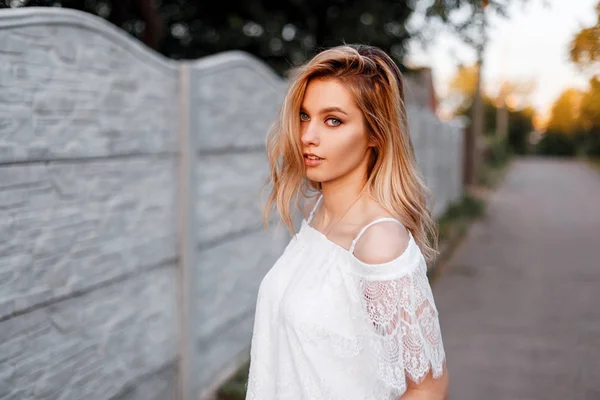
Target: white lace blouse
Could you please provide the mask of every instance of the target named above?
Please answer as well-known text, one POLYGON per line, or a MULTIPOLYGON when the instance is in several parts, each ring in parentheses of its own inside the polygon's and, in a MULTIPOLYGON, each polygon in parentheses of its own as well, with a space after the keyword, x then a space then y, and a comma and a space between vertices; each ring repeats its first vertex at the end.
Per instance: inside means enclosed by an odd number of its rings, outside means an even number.
POLYGON ((355 243, 370 225, 383 221, 398 221, 389 217, 375 220, 361 230, 348 250, 333 242, 309 224, 322 198, 321 194, 307 220, 303 220, 301 228, 288 244, 280 258, 264 277, 259 288, 251 347, 251 358, 246 400, 379 400, 398 399, 406 390, 408 378, 418 383, 431 371, 434 378, 442 375, 445 358, 437 311, 426 273, 426 262, 410 231, 408 247, 398 258, 382 264, 366 264, 353 255, 355 243))

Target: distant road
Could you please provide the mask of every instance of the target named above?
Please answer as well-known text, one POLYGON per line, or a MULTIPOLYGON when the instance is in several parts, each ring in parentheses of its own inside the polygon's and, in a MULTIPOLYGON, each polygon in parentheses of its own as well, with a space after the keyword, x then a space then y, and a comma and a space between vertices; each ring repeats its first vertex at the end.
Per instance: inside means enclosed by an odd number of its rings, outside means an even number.
POLYGON ((474 225, 463 243, 448 264, 444 275, 434 284, 434 294, 439 312, 451 383, 450 400, 600 400, 600 172, 580 161, 543 158, 520 158, 510 166, 503 183, 489 198, 485 217, 474 225))

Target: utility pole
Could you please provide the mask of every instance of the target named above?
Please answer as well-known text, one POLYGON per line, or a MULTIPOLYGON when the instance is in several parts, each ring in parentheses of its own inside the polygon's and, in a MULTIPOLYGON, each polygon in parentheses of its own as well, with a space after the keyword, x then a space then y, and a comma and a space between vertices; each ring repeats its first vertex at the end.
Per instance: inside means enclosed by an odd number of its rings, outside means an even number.
POLYGON ((496 116, 496 134, 499 140, 505 141, 508 133, 508 112, 506 104, 506 98, 508 91, 508 84, 504 81, 501 85, 497 107, 496 116))
POLYGON ((507 46, 507 41, 505 40, 502 47, 501 68, 499 77, 500 79, 500 85, 498 97, 496 104, 496 137, 499 141, 504 142, 506 141, 508 134, 509 117, 507 108, 506 99, 509 94, 511 89, 506 77, 508 55, 507 46))
POLYGON ((478 174, 482 165, 482 145, 484 121, 484 113, 482 97, 482 73, 485 45, 487 41, 486 34, 486 20, 484 11, 488 2, 484 0, 480 3, 478 12, 481 19, 480 24, 480 42, 476 43, 477 59, 477 85, 472 108, 472 115, 471 128, 467 130, 466 147, 465 183, 469 187, 478 183, 478 174))

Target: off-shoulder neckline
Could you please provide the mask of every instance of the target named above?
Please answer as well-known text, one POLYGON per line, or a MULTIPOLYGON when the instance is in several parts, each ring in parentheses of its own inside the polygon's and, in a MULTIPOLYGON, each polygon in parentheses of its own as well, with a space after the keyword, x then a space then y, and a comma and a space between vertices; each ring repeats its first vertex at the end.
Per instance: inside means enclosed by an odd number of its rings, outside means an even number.
POLYGON ((358 258, 346 248, 328 238, 328 237, 318 230, 310 225, 304 217, 302 223, 307 229, 315 233, 320 238, 331 246, 349 257, 353 261, 362 267, 373 268, 378 268, 394 265, 399 262, 404 258, 408 258, 412 250, 412 246, 417 246, 412 234, 408 229, 409 239, 406 249, 397 257, 387 262, 373 264, 364 262, 358 258))

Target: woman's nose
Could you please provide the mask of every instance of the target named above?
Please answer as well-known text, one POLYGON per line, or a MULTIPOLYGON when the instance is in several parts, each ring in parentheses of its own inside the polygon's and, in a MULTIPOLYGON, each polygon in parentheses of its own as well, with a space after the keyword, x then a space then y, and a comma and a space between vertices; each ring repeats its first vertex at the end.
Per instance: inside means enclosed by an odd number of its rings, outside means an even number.
POLYGON ((304 122, 302 129, 302 133, 301 138, 304 145, 319 145, 319 139, 318 130, 315 125, 311 122, 304 122))

